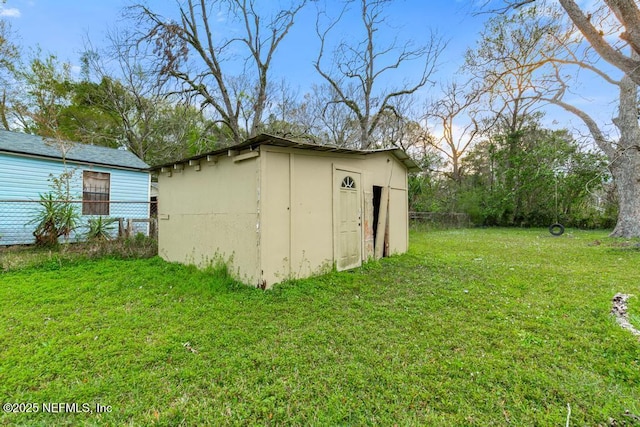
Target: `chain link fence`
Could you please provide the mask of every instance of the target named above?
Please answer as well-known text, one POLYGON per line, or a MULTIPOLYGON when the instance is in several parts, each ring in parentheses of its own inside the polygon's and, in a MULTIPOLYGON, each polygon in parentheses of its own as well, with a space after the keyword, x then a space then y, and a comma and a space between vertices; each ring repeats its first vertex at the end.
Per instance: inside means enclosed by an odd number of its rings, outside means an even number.
MULTIPOLYGON (((90 202, 79 200, 69 200, 62 203, 70 203, 79 218, 77 226, 69 237, 69 241, 74 242, 85 240, 89 227, 89 219, 94 218, 114 218, 113 223, 108 226, 108 233, 112 238, 121 237, 132 237, 139 233, 157 239, 157 223, 155 215, 157 211, 156 202, 144 201, 107 201, 90 202), (87 205, 91 203, 108 203, 108 207, 100 206, 102 210, 109 214, 99 216, 82 214, 93 210, 87 205)), ((34 231, 38 225, 38 217, 44 208, 40 200, 0 200, 0 246, 31 244, 35 243, 34 231)))
POLYGON ((474 226, 468 214, 462 213, 448 213, 426 212, 409 212, 410 228, 414 230, 442 229, 453 228, 466 228, 474 226))

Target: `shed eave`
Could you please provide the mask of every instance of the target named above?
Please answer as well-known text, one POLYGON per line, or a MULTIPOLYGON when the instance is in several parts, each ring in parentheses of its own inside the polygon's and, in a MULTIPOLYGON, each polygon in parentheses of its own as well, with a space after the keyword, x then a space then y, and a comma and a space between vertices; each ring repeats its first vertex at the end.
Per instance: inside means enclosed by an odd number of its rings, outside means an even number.
POLYGON ((186 163, 203 158, 212 157, 216 157, 222 155, 230 150, 239 151, 249 149, 250 151, 259 150, 260 146, 265 145, 286 148, 292 148, 329 153, 342 154, 350 154, 365 155, 384 152, 390 153, 400 162, 406 167, 409 172, 418 172, 422 170, 415 161, 400 148, 394 148, 375 150, 362 150, 340 147, 332 145, 323 145, 306 142, 301 142, 283 138, 277 136, 266 134, 260 134, 241 143, 184 159, 154 166, 149 169, 152 171, 159 171, 163 168, 169 167, 177 163, 186 163))

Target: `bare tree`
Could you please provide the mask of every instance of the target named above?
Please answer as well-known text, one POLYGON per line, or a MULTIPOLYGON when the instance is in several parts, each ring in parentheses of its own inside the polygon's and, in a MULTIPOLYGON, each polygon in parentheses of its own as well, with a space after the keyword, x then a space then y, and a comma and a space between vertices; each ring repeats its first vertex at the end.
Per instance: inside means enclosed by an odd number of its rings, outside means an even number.
POLYGON ((347 13, 351 1, 347 3, 341 14, 323 25, 321 19, 326 13, 319 13, 316 23, 316 29, 321 45, 314 65, 319 74, 323 77, 332 89, 333 98, 328 101, 328 105, 343 105, 357 121, 359 134, 358 147, 364 150, 376 144, 373 137, 385 114, 390 113, 396 114, 393 101, 414 93, 427 83, 436 66, 437 57, 445 47, 441 39, 432 34, 426 45, 416 47, 410 42, 401 44, 395 40, 387 45, 381 45, 378 36, 381 28, 389 23, 383 11, 390 0, 360 0, 353 3, 358 5, 359 24, 364 34, 360 40, 340 41, 334 49, 332 61, 327 61, 326 55, 330 44, 330 36, 347 13), (421 71, 415 82, 406 82, 399 87, 389 88, 380 88, 389 74, 402 69, 412 62, 419 63, 421 71))
POLYGON ((316 123, 317 133, 326 141, 339 146, 360 147, 359 140, 360 136, 358 120, 352 109, 348 107, 345 103, 338 101, 339 96, 334 87, 327 83, 313 86, 312 97, 313 99, 311 107, 318 119, 316 123))
POLYGON ((331 102, 336 97, 333 89, 327 84, 314 84, 309 92, 300 97, 298 93, 292 92, 288 86, 284 85, 273 91, 270 98, 269 117, 262 130, 268 133, 295 139, 305 139, 318 144, 330 144, 340 146, 357 146, 358 134, 358 126, 352 112, 341 103, 331 102))
POLYGON ((417 153, 422 153, 421 148, 428 132, 420 124, 421 116, 423 116, 423 111, 418 111, 419 102, 415 94, 394 98, 391 102, 393 108, 382 112, 378 127, 372 136, 380 148, 386 148, 397 147, 417 157, 422 157, 417 153))
POLYGON ((272 86, 271 93, 268 104, 268 119, 261 128, 261 132, 289 138, 315 141, 314 131, 316 130, 317 117, 310 108, 313 104, 309 102, 312 98, 308 93, 301 100, 299 90, 293 89, 289 83, 283 78, 277 85, 272 86))
POLYGON ((180 91, 199 98, 203 107, 211 106, 222 124, 228 128, 235 143, 258 133, 266 107, 269 87, 269 73, 275 52, 293 25, 296 15, 304 7, 306 0, 295 0, 289 8, 276 11, 269 19, 264 19, 264 14, 259 10, 257 0, 187 0, 177 1, 179 20, 166 19, 141 3, 129 9, 142 29, 139 39, 153 45, 160 61, 159 71, 164 76, 174 78, 181 86, 180 91), (238 31, 228 31, 239 36, 223 37, 213 31, 218 13, 226 14, 227 19, 239 25, 238 31))
POLYGON ((462 158, 467 151, 481 134, 480 124, 477 118, 478 110, 479 92, 475 90, 467 91, 456 82, 452 82, 443 89, 443 96, 429 107, 426 114, 427 120, 433 123, 442 131, 441 136, 432 138, 430 142, 447 160, 451 167, 450 179, 458 183, 462 181, 462 158))
MULTIPOLYGON (((620 70, 636 83, 640 85, 640 7, 635 0, 604 0, 596 1, 591 12, 585 12, 575 0, 557 0, 568 17, 601 58, 620 70), (593 20, 595 11, 601 12, 606 9, 604 15, 614 19, 607 23, 607 27, 616 27, 618 35, 618 40, 606 36, 610 32, 597 25, 603 21, 593 20), (622 49, 620 41, 624 45, 628 45, 630 49, 622 49)), ((498 11, 506 13, 509 9, 522 7, 537 2, 542 2, 546 0, 504 0, 506 6, 498 11)))
POLYGON ((496 126, 503 131, 512 133, 520 131, 526 123, 527 119, 540 105, 538 97, 531 94, 542 90, 544 80, 535 72, 553 59, 560 60, 559 50, 565 52, 564 45, 568 43, 566 33, 561 36, 555 22, 562 18, 550 10, 545 10, 546 16, 536 16, 537 10, 532 8, 510 16, 500 15, 489 20, 485 25, 476 46, 467 50, 463 70, 470 73, 474 78, 477 86, 473 89, 478 99, 483 100, 492 116, 484 127, 496 126), (536 20, 535 26, 527 23, 532 20, 536 20))

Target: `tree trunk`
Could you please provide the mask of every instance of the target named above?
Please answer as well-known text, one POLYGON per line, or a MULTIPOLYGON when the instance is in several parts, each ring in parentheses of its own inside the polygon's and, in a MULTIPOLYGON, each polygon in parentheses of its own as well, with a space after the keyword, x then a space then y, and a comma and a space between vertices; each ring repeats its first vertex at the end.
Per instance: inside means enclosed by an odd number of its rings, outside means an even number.
POLYGON ((619 212, 616 226, 610 236, 615 237, 640 237, 640 127, 638 121, 638 110, 637 103, 638 85, 633 82, 629 76, 625 76, 620 83, 620 103, 618 116, 612 120, 620 132, 620 138, 614 158, 610 158, 610 170, 616 184, 619 203, 619 212))
POLYGON ((620 155, 610 166, 610 170, 613 176, 616 186, 619 203, 619 211, 616 225, 610 237, 623 237, 627 238, 640 236, 640 187, 639 183, 640 173, 640 153, 637 149, 633 148, 620 155))
POLYGON ((360 118, 359 122, 360 126, 360 139, 359 144, 360 142, 359 150, 366 150, 370 148, 371 143, 368 132, 369 126, 369 116, 365 116, 360 118))

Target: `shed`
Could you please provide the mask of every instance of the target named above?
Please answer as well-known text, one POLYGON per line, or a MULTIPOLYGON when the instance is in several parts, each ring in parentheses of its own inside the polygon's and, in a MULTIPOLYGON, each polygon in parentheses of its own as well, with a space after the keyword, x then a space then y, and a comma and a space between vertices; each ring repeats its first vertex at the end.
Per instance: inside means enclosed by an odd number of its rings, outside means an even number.
MULTIPOLYGON (((65 170, 71 175, 69 195, 81 216, 81 222, 86 223, 89 218, 99 216, 132 219, 149 219, 150 175, 149 166, 132 153, 125 150, 76 143, 62 142, 29 134, 0 130, 0 245, 30 244, 34 242, 33 231, 37 225, 32 222, 38 211, 40 195, 51 192, 52 179, 60 176, 65 170), (62 146, 66 147, 64 156, 62 146)), ((147 223, 139 223, 140 232, 149 227, 147 223)), ((82 232, 80 228, 73 238, 78 238, 82 232)))
POLYGON ((418 165, 401 149, 364 151, 299 142, 263 134, 232 147, 152 168, 158 173, 159 195, 159 253, 165 260, 204 266, 221 261, 226 262, 234 276, 245 283, 266 288, 286 279, 306 277, 336 268, 342 270, 358 267, 366 260, 405 252, 408 247, 408 215, 407 172, 419 170, 418 165))

